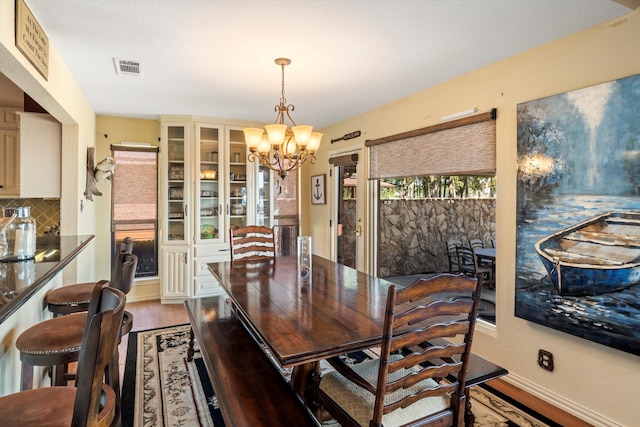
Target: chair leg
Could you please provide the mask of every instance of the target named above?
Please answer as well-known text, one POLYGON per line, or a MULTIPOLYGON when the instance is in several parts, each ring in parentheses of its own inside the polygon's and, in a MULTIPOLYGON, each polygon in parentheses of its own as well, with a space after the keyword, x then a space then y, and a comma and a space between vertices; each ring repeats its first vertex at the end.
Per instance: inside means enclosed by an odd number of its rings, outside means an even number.
POLYGON ((56 386, 66 386, 68 378, 67 376, 68 364, 57 365, 52 367, 52 377, 51 375, 52 384, 56 386))
POLYGON ((116 401, 115 399, 116 413, 115 418, 111 426, 120 426, 121 422, 121 393, 119 377, 119 352, 117 347, 110 361, 105 370, 105 382, 112 388, 115 393, 116 401))
POLYGON ((466 400, 465 398, 464 419, 464 423, 465 427, 473 427, 475 420, 475 416, 472 411, 472 405, 470 395, 470 389, 466 386, 465 391, 466 400))
POLYGON ((22 369, 21 378, 22 382, 21 391, 33 389, 34 366, 22 363, 22 369))

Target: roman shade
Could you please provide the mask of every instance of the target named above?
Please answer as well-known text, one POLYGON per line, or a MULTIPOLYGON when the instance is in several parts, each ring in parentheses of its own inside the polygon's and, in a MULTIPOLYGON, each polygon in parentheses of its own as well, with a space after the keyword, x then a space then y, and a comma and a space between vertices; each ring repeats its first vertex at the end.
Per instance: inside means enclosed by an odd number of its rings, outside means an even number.
POLYGON ((111 148, 116 165, 113 177, 112 200, 112 231, 116 232, 122 230, 157 230, 157 158, 158 148, 154 146, 129 146, 112 144, 111 148))
POLYGON ((352 165, 357 164, 358 160, 358 154, 353 153, 355 154, 342 155, 329 158, 329 164, 336 166, 352 165))
POLYGON ((496 168, 496 109, 492 111, 453 121, 365 142, 365 146, 369 147, 370 162, 369 179, 378 179, 433 175, 494 175, 496 168))

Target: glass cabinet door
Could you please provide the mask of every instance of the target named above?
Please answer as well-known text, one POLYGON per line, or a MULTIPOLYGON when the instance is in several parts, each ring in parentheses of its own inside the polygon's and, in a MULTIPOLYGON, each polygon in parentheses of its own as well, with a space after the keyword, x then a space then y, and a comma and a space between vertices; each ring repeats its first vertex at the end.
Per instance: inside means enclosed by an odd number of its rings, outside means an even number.
POLYGON ((272 174, 271 170, 261 165, 258 169, 258 175, 256 184, 257 190, 257 209, 256 213, 257 219, 257 224, 271 228, 273 226, 271 221, 273 204, 273 197, 271 181, 272 174))
POLYGON ((167 221, 167 231, 166 238, 170 241, 184 241, 186 237, 186 224, 185 220, 186 212, 186 208, 185 201, 187 196, 185 182, 185 133, 186 131, 185 126, 167 126, 167 176, 168 188, 167 207, 166 211, 168 216, 167 221))
POLYGON ((196 125, 197 150, 196 154, 198 157, 195 161, 199 164, 195 198, 197 202, 195 215, 198 220, 196 226, 196 239, 203 241, 218 241, 222 238, 221 234, 223 225, 221 219, 223 212, 221 201, 223 196, 220 180, 220 175, 224 169, 220 167, 223 161, 220 157, 220 128, 202 125, 196 125))
POLYGON ((227 212, 229 219, 229 227, 232 228, 242 227, 248 225, 247 218, 248 197, 247 186, 247 178, 248 174, 247 163, 246 145, 244 141, 244 135, 242 129, 230 129, 228 150, 229 162, 228 176, 229 180, 229 203, 227 212))

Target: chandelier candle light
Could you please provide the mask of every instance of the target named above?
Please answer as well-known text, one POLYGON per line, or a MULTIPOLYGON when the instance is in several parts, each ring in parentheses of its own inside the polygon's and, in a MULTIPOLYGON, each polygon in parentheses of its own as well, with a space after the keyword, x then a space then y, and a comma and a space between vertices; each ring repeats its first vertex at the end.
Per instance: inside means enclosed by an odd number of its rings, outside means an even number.
POLYGON ((256 128, 243 128, 246 143, 250 151, 248 161, 258 161, 261 165, 278 172, 281 178, 285 178, 288 172, 299 168, 308 160, 314 164, 316 160, 315 153, 319 147, 323 133, 312 132, 313 127, 308 125, 296 125, 290 114, 296 107, 292 104, 287 104, 285 96, 284 67, 290 64, 291 60, 287 58, 277 58, 274 62, 282 68, 281 94, 280 103, 274 107, 277 114, 274 124, 265 126, 266 134, 264 129, 256 128), (290 128, 285 122, 285 116, 291 124, 290 128))

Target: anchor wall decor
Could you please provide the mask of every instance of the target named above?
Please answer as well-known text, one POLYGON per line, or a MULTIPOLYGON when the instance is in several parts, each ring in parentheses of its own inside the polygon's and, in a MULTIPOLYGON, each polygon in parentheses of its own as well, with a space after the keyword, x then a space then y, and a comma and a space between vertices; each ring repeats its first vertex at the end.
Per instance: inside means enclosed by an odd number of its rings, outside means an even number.
POLYGON ((311 177, 311 198, 312 204, 326 204, 325 181, 325 175, 323 174, 321 175, 316 175, 311 177))

